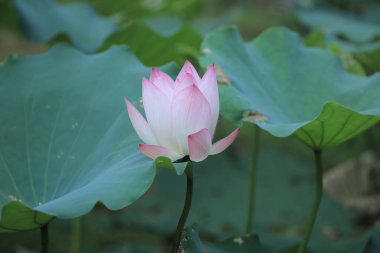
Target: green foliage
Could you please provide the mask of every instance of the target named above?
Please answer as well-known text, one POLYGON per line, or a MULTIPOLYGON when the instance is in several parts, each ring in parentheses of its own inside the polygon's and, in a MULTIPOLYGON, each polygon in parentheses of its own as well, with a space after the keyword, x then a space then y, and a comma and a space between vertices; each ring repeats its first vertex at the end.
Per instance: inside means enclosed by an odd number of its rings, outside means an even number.
POLYGON ((315 46, 326 47, 331 44, 335 44, 345 51, 352 53, 356 58, 372 72, 379 71, 380 69, 380 25, 378 15, 379 6, 370 6, 374 10, 369 10, 366 16, 360 17, 349 13, 334 10, 322 9, 311 10, 301 9, 297 11, 297 16, 301 23, 311 28, 315 29, 307 38, 307 44, 315 46), (377 13, 375 18, 372 17, 373 13, 377 13))
POLYGON ((201 59, 201 65, 206 66, 212 62, 217 63, 219 74, 219 80, 226 85, 220 85, 221 105, 221 114, 239 124, 243 121, 254 122, 265 130, 278 137, 284 137, 294 134, 313 149, 323 149, 337 145, 353 137, 373 125, 380 120, 380 102, 378 98, 380 91, 380 73, 369 78, 349 74, 344 69, 339 58, 327 50, 305 47, 297 34, 284 28, 273 28, 268 30, 251 42, 245 43, 236 28, 224 28, 213 33, 206 38, 202 47, 205 54, 201 59))
POLYGON ((338 41, 332 41, 329 45, 325 35, 321 30, 317 29, 307 35, 304 40, 306 46, 313 47, 327 48, 332 52, 340 56, 344 69, 350 73, 359 75, 364 76, 366 75, 365 71, 362 66, 355 58, 352 54, 342 49, 338 41))
MULTIPOLYGON (((206 34, 220 23, 238 23, 245 37, 253 36, 272 24, 293 25, 293 17, 283 10, 290 7, 277 0, 257 5, 244 1, 237 4, 226 1, 174 0, 56 0, 27 1, 23 0, 0 0, 0 24, 15 31, 19 23, 29 38, 54 44, 60 41, 72 41, 75 46, 85 52, 103 51, 95 55, 85 55, 67 46, 57 46, 47 53, 30 58, 15 56, 0 64, 0 98, 2 102, 0 136, 0 233, 36 229, 56 218, 72 218, 88 213, 97 202, 111 209, 119 209, 132 203, 149 188, 156 174, 156 167, 162 169, 148 193, 125 213, 112 213, 112 218, 99 210, 86 217, 86 237, 91 238, 83 252, 167 252, 168 240, 175 228, 184 197, 184 177, 177 177, 183 173, 187 163, 172 163, 167 157, 160 157, 153 161, 141 155, 137 148, 139 141, 131 126, 122 99, 123 94, 134 102, 139 110, 141 76, 149 76, 149 68, 142 66, 160 66, 172 61, 181 66, 185 59, 196 62, 200 56, 201 30, 206 34), (206 11, 201 19, 189 20, 200 14, 201 4, 206 11), (114 44, 127 45, 130 51, 123 46, 114 48, 114 44), (111 17, 102 17, 95 11, 111 17)), ((362 65, 368 74, 380 70, 379 14, 373 9, 359 9, 372 14, 362 18, 341 12, 318 10, 303 10, 297 13, 304 24, 317 30, 306 39, 305 45, 324 49, 306 48, 299 37, 286 29, 275 28, 246 44, 235 29, 223 29, 212 33, 203 43, 202 66, 216 62, 221 98, 221 113, 236 124, 252 121, 275 136, 284 137, 294 134, 313 149, 333 147, 351 138, 379 121, 380 105, 380 75, 366 77, 362 65)), ((295 252, 307 218, 313 192, 312 166, 302 144, 290 139, 278 141, 265 133, 259 160, 258 185, 254 232, 260 235, 261 244, 257 236, 233 237, 220 243, 202 243, 196 227, 188 227, 184 245, 187 252, 246 253, 279 252, 295 252)), ((199 221, 203 238, 211 242, 242 233, 246 212, 248 153, 246 139, 252 137, 245 135, 222 156, 212 157, 195 166, 195 195, 189 223, 199 221)), ((310 252, 357 253, 371 253, 379 251, 377 231, 355 226, 357 214, 344 209, 325 194, 309 248, 310 252)), ((62 221, 52 224, 55 250, 65 251, 68 231, 62 221)), ((0 251, 15 251, 14 246, 6 245, 13 232, 1 237, 0 251)), ((329 166, 347 154, 338 150, 329 166)), ((179 70, 167 65, 164 70, 173 76, 179 70)), ((349 0, 346 5, 361 4, 358 0, 349 0)), ((15 235, 18 245, 23 245, 15 235)))
POLYGON ((167 36, 158 33, 143 22, 136 21, 115 33, 110 36, 105 43, 103 48, 107 48, 115 44, 123 44, 128 45, 143 63, 149 66, 159 66, 174 61, 181 66, 186 59, 194 59, 198 56, 202 38, 199 32, 188 26, 183 26, 173 34, 167 36))
POLYGON ((9 0, 0 0, 0 28, 6 27, 13 30, 17 30, 18 26, 17 13, 17 11, 14 5, 14 2, 9 0))
POLYGON ((305 45, 312 47, 317 47, 326 48, 340 56, 344 66, 347 71, 354 74, 364 75, 364 70, 362 65, 366 67, 367 71, 374 72, 380 70, 380 42, 372 42, 361 45, 356 45, 350 42, 343 41, 333 36, 326 35, 322 30, 316 29, 309 33, 305 38, 305 45))
POLYGON ((177 175, 182 175, 184 172, 186 168, 186 162, 176 163, 172 163, 170 159, 166 157, 162 157, 162 156, 155 159, 155 164, 157 168, 163 168, 177 173, 177 175))
POLYGON ((377 47, 373 50, 368 50, 358 51, 355 55, 359 60, 373 72, 378 71, 380 70, 380 44, 379 42, 379 47, 375 46, 377 47))
MULTIPOLYGON (((1 120, 0 133, 2 144, 0 148, 0 213, 2 217, 0 224, 3 232, 8 230, 10 223, 12 230, 20 230, 33 229, 47 222, 54 216, 61 218, 72 218, 88 213, 98 201, 110 209, 119 209, 133 203, 148 189, 155 175, 155 170, 151 160, 140 154, 138 150, 138 140, 130 123, 122 98, 123 94, 133 101, 138 101, 140 96, 141 77, 149 74, 150 69, 142 65, 126 47, 114 47, 105 52, 95 55, 85 55, 67 46, 60 45, 55 47, 45 54, 33 57, 9 58, 0 68, 0 97, 2 104, 0 111, 1 120)), ((164 71, 171 73, 175 68, 169 65, 164 71)))
POLYGON ((354 74, 365 76, 366 74, 363 68, 359 62, 349 53, 344 51, 340 47, 337 43, 333 43, 329 45, 328 49, 339 56, 340 56, 341 59, 343 64, 344 69, 348 72, 354 74))
POLYGON ((60 34, 64 34, 69 36, 75 46, 86 52, 93 52, 100 48, 105 39, 116 29, 116 23, 99 15, 89 4, 82 3, 72 4, 58 4, 51 0, 27 1, 29 0, 15 0, 16 5, 22 22, 22 29, 30 39, 38 41, 48 41, 60 34))
MULTIPOLYGON (((160 14, 166 14, 178 16, 182 18, 189 18, 193 17, 198 14, 201 7, 201 0, 184 0, 180 1, 174 0, 116 0, 109 1, 99 0, 89 0, 89 2, 95 6, 97 10, 107 15, 115 14, 120 15, 127 20, 132 20, 138 18, 160 14)), ((83 2, 83 0, 61 0, 61 2, 83 2)))
MULTIPOLYGON (((298 243, 312 203, 312 197, 314 192, 313 163, 311 159, 312 152, 301 152, 306 151, 303 144, 294 138, 278 139, 263 132, 263 136, 258 166, 265 169, 258 170, 254 233, 258 234, 264 249, 268 252, 281 252, 298 243)), ((252 136, 248 135, 249 127, 244 126, 240 135, 240 141, 227 150, 223 155, 210 157, 203 162, 194 164, 194 198, 188 224, 197 222, 201 231, 201 239, 207 242, 213 242, 241 234, 244 229, 247 207, 245 200, 248 196, 248 171, 250 150, 247 142, 252 136)), ((144 231, 156 235, 164 246, 167 242, 161 235, 172 235, 177 221, 172 217, 180 215, 185 191, 185 179, 165 170, 159 170, 155 181, 147 194, 132 206, 127 213, 115 217, 117 224, 121 224, 132 233, 144 231), (128 224, 134 224, 136 220, 140 221, 133 228, 129 228, 128 224)), ((325 194, 323 198, 312 240, 309 248, 310 252, 323 253, 327 252, 336 253, 353 253, 362 252, 365 244, 371 234, 371 230, 359 229, 353 221, 361 217, 357 213, 340 205, 325 194)), ((352 145, 348 146, 343 145, 331 152, 325 151, 326 168, 335 163, 338 156, 341 160, 344 153, 353 149, 352 145)), ((294 250, 286 253, 294 253, 294 250)))
POLYGON ((14 232, 28 230, 36 229, 49 222, 55 217, 45 214, 45 213, 34 210, 30 207, 21 201, 16 200, 12 200, 4 205, 3 206, 1 212, 0 228, 0 232, 14 232))
MULTIPOLYGON (((49 0, 45 0, 33 2, 22 0, 16 0, 15 2, 22 20, 22 27, 27 36, 33 40, 40 41, 49 41, 53 44, 57 42, 71 40, 76 47, 85 52, 93 52, 102 47, 102 51, 107 49, 113 45, 118 44, 128 45, 145 65, 152 66, 160 66, 174 61, 181 66, 186 59, 195 61, 198 56, 202 38, 201 34, 196 30, 188 25, 184 25, 182 21, 170 16, 158 16, 142 18, 140 21, 135 20, 117 29, 116 22, 98 15, 90 4, 84 3, 59 4, 49 0)), ((124 15, 120 14, 113 19, 125 20, 124 15)), ((141 13, 141 16, 148 15, 141 13)))
POLYGON ((351 14, 345 12, 341 12, 332 10, 322 9, 299 9, 296 13, 299 20, 308 27, 322 29, 325 33, 334 35, 335 36, 343 36, 352 42, 359 43, 369 42, 379 36, 380 36, 380 24, 374 23, 357 17, 351 14))

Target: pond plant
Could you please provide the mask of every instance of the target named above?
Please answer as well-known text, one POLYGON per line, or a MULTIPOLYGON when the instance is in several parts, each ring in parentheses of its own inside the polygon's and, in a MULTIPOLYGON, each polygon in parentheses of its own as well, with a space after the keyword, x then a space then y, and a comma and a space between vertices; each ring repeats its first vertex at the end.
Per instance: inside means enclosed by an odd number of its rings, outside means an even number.
MULTIPOLYGON (((308 247, 317 219, 323 193, 324 152, 346 142, 380 122, 380 73, 378 69, 378 45, 379 26, 341 13, 303 10, 297 13, 299 20, 315 30, 306 43, 320 47, 307 47, 299 34, 285 27, 273 27, 266 30, 249 42, 245 41, 236 26, 224 26, 212 29, 164 16, 155 16, 145 19, 137 10, 133 20, 121 14, 106 18, 86 3, 60 3, 48 0, 35 1, 15 0, 13 3, 21 21, 24 35, 32 40, 46 43, 45 52, 32 56, 9 55, 0 65, 0 234, 40 229, 41 242, 40 253, 49 253, 49 224, 56 219, 75 219, 73 242, 79 236, 82 224, 81 217, 89 213, 99 204, 110 210, 120 210, 134 203, 151 189, 158 170, 163 168, 180 176, 186 174, 186 192, 183 209, 174 235, 170 241, 172 253, 261 253, 266 252, 260 241, 255 216, 256 183, 260 180, 257 171, 266 169, 258 166, 264 131, 277 138, 296 136, 314 155, 315 196, 301 241, 296 241, 296 247, 284 252, 306 253, 313 250, 308 247), (193 172, 208 156, 219 154, 228 148, 238 136, 243 123, 253 126, 251 133, 248 178, 248 199, 239 200, 242 208, 247 205, 247 215, 238 218, 245 224, 244 235, 232 237, 221 242, 203 243, 198 232, 203 223, 186 226, 192 203, 194 184, 193 172), (213 143, 220 114, 234 125, 234 130, 225 137, 213 143), (347 29, 346 20, 351 20, 352 27, 347 29), (320 37, 321 41, 313 41, 313 36, 320 37), (362 68, 359 59, 365 60, 362 68), (356 43, 368 43, 359 47, 356 43), (366 77, 368 68, 372 74, 366 77)), ((362 251, 366 253, 378 252, 376 237, 372 237, 362 251)), ((180 6, 170 2, 167 12, 180 6)), ((77 242, 72 248, 77 253, 82 250, 77 242)), ((228 157, 238 164, 239 155, 228 157)), ((235 149, 235 153, 244 153, 243 149, 235 149)), ((229 202, 224 206, 228 212, 229 202)), ((154 7, 149 13, 155 13, 154 7)))
POLYGON ((168 74, 153 68, 149 79, 142 78, 142 97, 146 120, 134 106, 125 98, 130 119, 136 132, 145 143, 139 145, 139 151, 154 160, 160 157, 169 158, 171 162, 178 163, 183 162, 187 163, 185 171, 187 178, 187 185, 185 205, 177 227, 172 253, 179 252, 183 231, 191 206, 193 186, 193 162, 201 162, 209 155, 218 154, 230 146, 240 131, 239 127, 226 137, 212 144, 212 140, 216 127, 219 114, 219 94, 214 65, 210 65, 201 79, 191 63, 187 60, 174 82, 168 74))
MULTIPOLYGON (((220 72, 222 105, 222 115, 240 125, 245 121, 253 123, 262 129, 278 137, 286 137, 294 134, 313 151, 315 162, 315 198, 308 222, 304 239, 301 243, 298 253, 305 252, 317 216, 322 194, 322 176, 323 172, 322 153, 324 149, 333 147, 346 141, 379 122, 380 108, 379 94, 380 90, 380 74, 369 77, 364 77, 347 73, 338 57, 329 51, 316 48, 306 48, 297 34, 285 28, 273 28, 266 31, 251 42, 245 43, 236 28, 229 27, 220 29, 207 37, 203 43, 203 51, 205 55, 200 61, 206 66, 210 61, 215 63, 220 72)), ((246 224, 249 229, 251 224, 246 224)))

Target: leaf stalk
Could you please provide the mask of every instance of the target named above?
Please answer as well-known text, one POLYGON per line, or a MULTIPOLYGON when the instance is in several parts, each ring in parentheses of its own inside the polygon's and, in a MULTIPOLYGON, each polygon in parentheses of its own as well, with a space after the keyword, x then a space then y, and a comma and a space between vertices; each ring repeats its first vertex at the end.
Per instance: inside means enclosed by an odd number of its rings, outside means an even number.
POLYGON ((257 166, 258 156, 260 144, 260 135, 261 131, 259 127, 256 125, 254 125, 252 143, 251 158, 249 172, 249 182, 248 203, 247 218, 246 222, 245 233, 248 234, 252 232, 252 227, 254 222, 255 206, 256 184, 257 170, 257 166))
POLYGON ((298 249, 297 253, 304 253, 307 248, 308 243, 311 237, 314 225, 317 217, 320 204, 322 198, 323 190, 323 172, 322 157, 321 150, 316 149, 315 151, 314 149, 315 169, 315 175, 316 185, 315 194, 315 198, 312 210, 309 219, 306 229, 306 233, 298 249))

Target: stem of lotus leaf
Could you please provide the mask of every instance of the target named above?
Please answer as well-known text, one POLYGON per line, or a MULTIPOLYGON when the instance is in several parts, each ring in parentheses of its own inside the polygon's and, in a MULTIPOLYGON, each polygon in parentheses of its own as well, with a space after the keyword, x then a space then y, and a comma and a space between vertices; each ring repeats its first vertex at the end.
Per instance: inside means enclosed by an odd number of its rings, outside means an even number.
POLYGON ((311 236, 313 229, 318 213, 323 191, 323 170, 322 159, 321 150, 314 150, 315 164, 316 190, 315 194, 315 198, 313 206, 306 229, 306 233, 298 249, 297 253, 304 253, 307 248, 308 243, 311 237, 311 236))
POLYGON ((44 253, 48 253, 48 224, 43 225, 40 229, 41 233, 41 251, 39 252, 44 253))
POLYGON ((245 233, 248 234, 252 232, 252 227, 254 222, 255 204, 256 183, 257 167, 257 163, 259 150, 260 138, 260 132, 261 132, 260 128, 256 125, 254 125, 253 135, 252 142, 252 148, 251 155, 249 183, 248 202, 248 208, 246 224, 245 233))
POLYGON ((184 207, 180 218, 177 226, 174 243, 171 252, 174 253, 183 252, 180 249, 183 233, 187 218, 191 207, 193 188, 193 178, 192 167, 192 163, 193 162, 189 161, 186 166, 185 173, 187 177, 187 181, 186 196, 184 207))
POLYGON ((72 221, 71 243, 70 247, 71 247, 70 253, 78 253, 82 252, 81 248, 82 242, 82 235, 83 231, 82 224, 83 224, 82 217, 78 217, 72 221))

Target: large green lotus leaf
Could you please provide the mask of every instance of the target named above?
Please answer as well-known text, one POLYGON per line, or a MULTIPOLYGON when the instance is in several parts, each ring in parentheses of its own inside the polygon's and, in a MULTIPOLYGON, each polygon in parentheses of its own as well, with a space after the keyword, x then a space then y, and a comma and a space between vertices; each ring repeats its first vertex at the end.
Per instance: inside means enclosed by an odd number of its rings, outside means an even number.
POLYGON ((217 64, 219 80, 224 85, 220 85, 221 103, 221 111, 224 116, 239 124, 243 121, 252 121, 275 136, 284 137, 295 134, 311 147, 317 149, 325 148, 340 144, 376 123, 380 118, 380 74, 369 77, 364 77, 350 74, 345 71, 339 58, 327 50, 305 47, 297 34, 285 28, 271 28, 252 41, 245 44, 236 28, 223 28, 209 35, 203 43, 203 51, 206 55, 201 59, 201 63, 204 67, 213 62, 217 64))
POLYGON ((193 225, 185 229, 185 239, 183 242, 184 251, 191 253, 202 253, 206 252, 211 253, 263 253, 264 251, 262 247, 259 239, 257 235, 248 235, 240 237, 236 237, 230 238, 218 243, 210 245, 204 244, 200 239, 197 225, 193 225))
POLYGON ((361 43, 370 41, 374 39, 380 35, 380 24, 369 21, 358 17, 348 13, 337 11, 325 9, 299 9, 296 13, 299 20, 304 24, 310 27, 323 29, 326 33, 336 35, 341 35, 353 42, 361 43))
MULTIPOLYGON (((149 75, 150 70, 141 64, 127 47, 114 47, 103 53, 94 55, 86 55, 68 46, 60 45, 41 55, 32 57, 9 58, 0 68, 0 120, 0 232, 33 229, 44 224, 54 217, 65 218, 72 218, 88 213, 98 201, 113 210, 127 206, 139 198, 150 186, 155 175, 153 161, 140 154, 138 150, 138 139, 130 123, 123 100, 123 95, 138 103, 141 92, 141 77, 149 75)), ((167 66, 164 70, 170 74, 174 66, 167 66)))
POLYGON ((103 48, 107 48, 115 44, 123 44, 128 45, 141 61, 145 64, 151 66, 158 66, 174 61, 181 66, 185 60, 189 58, 196 58, 199 54, 199 49, 202 41, 202 37, 197 31, 190 27, 185 25, 180 28, 177 28, 176 32, 167 36, 158 33, 145 23, 141 21, 137 21, 121 29, 117 32, 111 35, 106 41, 103 48))
POLYGON ((22 21, 22 27, 26 34, 32 39, 38 41, 47 41, 61 33, 66 34, 70 37, 74 45, 85 52, 93 52, 100 48, 106 38, 116 30, 116 23, 99 15, 90 5, 85 3, 65 4, 58 4, 51 0, 40 0, 36 1, 20 0, 15 0, 16 5, 22 21))

